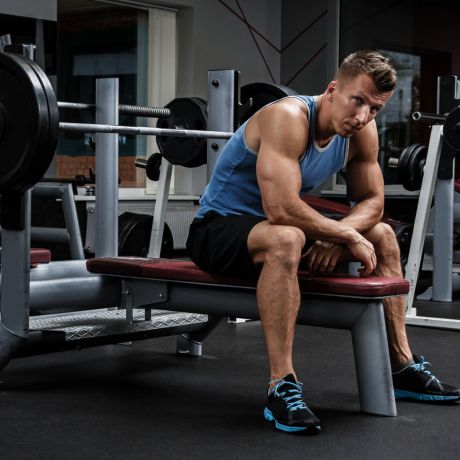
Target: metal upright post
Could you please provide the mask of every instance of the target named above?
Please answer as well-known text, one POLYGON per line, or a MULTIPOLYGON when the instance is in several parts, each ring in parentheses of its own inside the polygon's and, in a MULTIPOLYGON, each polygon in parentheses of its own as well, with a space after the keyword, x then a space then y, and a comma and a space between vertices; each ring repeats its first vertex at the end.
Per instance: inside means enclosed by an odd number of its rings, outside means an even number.
MULTIPOLYGON (((96 236, 95 253, 96 257, 113 256, 118 256, 118 179, 119 175, 118 168, 118 133, 97 133, 96 138, 96 202, 95 206, 96 222, 96 236)), ((109 78, 96 80, 96 123, 118 125, 119 83, 117 78, 109 78)))
MULTIPOLYGON (((30 278, 30 237, 31 193, 29 189, 19 200, 18 204, 23 224, 16 228, 7 229, 8 225, 3 225, 1 232, 2 236, 1 269, 0 285, 1 289, 0 310, 1 314, 0 321, 0 370, 7 364, 23 340, 28 337, 29 331, 30 278)), ((1 198, 5 200, 10 198, 6 195, 1 198)))
POLYGON ((169 189, 171 181, 172 168, 172 164, 163 157, 161 166, 157 196, 155 202, 154 213, 153 217, 151 234, 149 246, 149 250, 147 256, 151 258, 159 258, 161 254, 161 250, 162 246, 164 225, 169 194, 169 189))
POLYGON ((453 251, 454 201, 454 188, 453 179, 443 180, 438 178, 436 184, 434 200, 434 229, 433 252, 433 277, 432 300, 436 301, 451 302, 452 298, 453 251))
MULTIPOLYGON (((235 120, 236 112, 235 107, 238 95, 238 72, 234 70, 212 70, 208 72, 208 115, 207 130, 234 132, 236 122, 235 120)), ((209 139, 207 143, 207 176, 209 182, 220 152, 227 141, 223 139, 209 139)))
POLYGON ((439 162, 442 145, 442 125, 434 125, 431 129, 431 133, 422 183, 417 208, 410 248, 405 273, 405 278, 410 282, 410 290, 407 297, 407 309, 408 313, 412 314, 416 313, 412 308, 420 266, 429 214, 433 197, 439 162))

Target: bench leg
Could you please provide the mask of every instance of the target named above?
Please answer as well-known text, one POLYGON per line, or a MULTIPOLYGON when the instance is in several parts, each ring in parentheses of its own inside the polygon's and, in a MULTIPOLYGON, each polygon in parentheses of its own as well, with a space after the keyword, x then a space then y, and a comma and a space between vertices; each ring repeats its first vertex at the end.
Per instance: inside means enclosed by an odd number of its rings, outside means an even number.
POLYGON ((204 327, 195 331, 183 334, 180 334, 177 338, 177 345, 176 349, 177 353, 182 354, 187 354, 191 356, 202 356, 202 346, 203 342, 208 335, 219 325, 223 318, 222 316, 218 316, 208 315, 208 322, 204 326, 204 327))
POLYGON ((5 367, 12 358, 20 346, 25 340, 25 338, 16 335, 4 327, 0 320, 0 372, 5 367))
POLYGON ((394 394, 385 323, 382 302, 377 302, 369 305, 352 328, 352 336, 361 410, 369 413, 390 416, 396 416, 397 414, 394 394))

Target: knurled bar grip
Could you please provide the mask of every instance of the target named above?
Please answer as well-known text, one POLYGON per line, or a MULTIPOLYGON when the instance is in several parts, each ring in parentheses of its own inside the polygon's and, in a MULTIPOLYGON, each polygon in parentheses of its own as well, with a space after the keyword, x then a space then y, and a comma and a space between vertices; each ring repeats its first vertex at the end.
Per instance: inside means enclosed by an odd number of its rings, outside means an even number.
POLYGON ((228 139, 234 134, 230 132, 206 131, 194 130, 172 129, 166 129, 150 127, 119 126, 100 124, 69 123, 65 122, 60 122, 58 127, 62 130, 71 132, 90 133, 113 133, 131 135, 149 135, 171 137, 201 138, 228 139))
MULTIPOLYGON (((171 114, 171 110, 167 108, 162 108, 142 106, 119 104, 119 111, 120 113, 138 116, 160 118, 168 118, 171 114)), ((96 105, 92 104, 81 103, 67 102, 58 102, 58 107, 63 109, 84 110, 92 110, 96 109, 96 105)))

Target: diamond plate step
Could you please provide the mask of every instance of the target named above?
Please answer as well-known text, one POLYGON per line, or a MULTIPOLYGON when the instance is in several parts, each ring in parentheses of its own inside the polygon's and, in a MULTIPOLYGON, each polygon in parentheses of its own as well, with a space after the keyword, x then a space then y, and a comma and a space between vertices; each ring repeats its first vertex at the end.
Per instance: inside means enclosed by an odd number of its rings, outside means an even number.
POLYGON ((206 323, 207 315, 192 313, 173 312, 162 310, 152 310, 150 321, 145 319, 145 310, 133 308, 133 322, 126 321, 126 310, 96 310, 57 315, 45 315, 30 318, 29 327, 30 331, 46 331, 63 332, 67 341, 77 340, 128 333, 149 331, 159 329, 206 323))

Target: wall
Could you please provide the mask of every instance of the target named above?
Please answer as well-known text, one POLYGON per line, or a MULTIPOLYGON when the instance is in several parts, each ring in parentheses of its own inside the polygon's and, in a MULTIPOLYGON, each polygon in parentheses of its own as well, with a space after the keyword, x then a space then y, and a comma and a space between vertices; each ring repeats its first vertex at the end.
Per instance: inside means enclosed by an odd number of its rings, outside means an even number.
MULTIPOLYGON (((280 82, 280 70, 281 62, 279 53, 273 48, 272 43, 278 49, 281 45, 281 10, 282 0, 214 0, 182 0, 178 2, 164 0, 160 4, 177 7, 178 54, 177 96, 190 96, 207 97, 207 71, 211 69, 237 69, 240 73, 240 81, 242 85, 255 81, 271 81, 280 82), (244 16, 253 28, 252 35, 244 21, 244 16)), ((159 1, 151 0, 151 5, 158 5, 159 1)))
POLYGON ((336 54, 334 37, 330 37, 330 31, 335 29, 335 2, 327 1, 307 2, 300 0, 292 0, 283 3, 282 16, 281 81, 284 85, 288 86, 302 94, 318 94, 324 91, 326 83, 331 79, 337 62, 330 63, 336 54))
POLYGON ((0 0, 0 13, 48 20, 56 20, 57 16, 57 0, 0 0))

